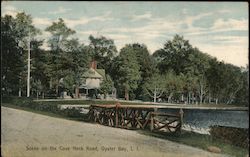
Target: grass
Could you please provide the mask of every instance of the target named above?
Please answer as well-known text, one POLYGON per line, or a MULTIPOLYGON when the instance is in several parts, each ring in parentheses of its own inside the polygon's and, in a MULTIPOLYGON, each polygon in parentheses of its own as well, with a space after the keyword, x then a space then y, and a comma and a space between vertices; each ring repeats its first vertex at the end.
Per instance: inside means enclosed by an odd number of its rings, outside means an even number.
POLYGON ((80 121, 84 121, 83 119, 75 118, 73 118, 65 116, 58 114, 53 113, 45 111, 40 111, 36 110, 26 107, 22 107, 18 106, 8 103, 2 103, 1 106, 5 107, 14 108, 12 109, 17 109, 30 112, 44 115, 57 118, 61 118, 69 120, 80 121))
POLYGON ((162 133, 158 133, 142 130, 137 131, 141 134, 142 134, 168 140, 179 143, 195 147, 205 150, 208 150, 208 147, 211 146, 215 146, 221 149, 223 154, 227 154, 231 156, 238 157, 246 157, 246 155, 250 152, 248 151, 250 150, 235 146, 225 143, 218 139, 214 139, 210 136, 208 135, 204 135, 186 131, 182 131, 182 133, 178 135, 162 133))

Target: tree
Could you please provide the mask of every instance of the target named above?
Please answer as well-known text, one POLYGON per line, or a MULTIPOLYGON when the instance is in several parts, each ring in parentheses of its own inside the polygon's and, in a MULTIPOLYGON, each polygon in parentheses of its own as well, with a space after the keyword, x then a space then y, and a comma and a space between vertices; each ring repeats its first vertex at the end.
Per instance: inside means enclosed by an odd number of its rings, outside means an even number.
POLYGON ((21 58, 22 54, 21 48, 18 45, 18 40, 16 36, 17 32, 15 28, 15 19, 11 16, 6 15, 5 17, 1 17, 1 27, 2 47, 1 56, 2 54, 1 61, 2 65, 1 68, 2 88, 2 94, 8 94, 8 95, 13 92, 18 90, 15 86, 19 84, 20 76, 21 75, 19 75, 22 70, 23 62, 21 58))
POLYGON ((164 48, 162 49, 157 50, 153 55, 153 56, 157 62, 157 66, 160 71, 160 72, 165 73, 170 70, 174 70, 174 71, 178 76, 180 73, 184 73, 184 71, 185 67, 188 62, 188 56, 190 53, 192 49, 192 46, 190 45, 188 40, 184 40, 183 36, 175 35, 173 39, 168 41, 164 44, 164 48))
POLYGON ((165 76, 160 75, 156 73, 157 74, 155 74, 148 80, 146 82, 144 86, 144 87, 146 90, 148 95, 153 98, 153 101, 156 102, 157 98, 161 97, 165 90, 165 81, 166 81, 164 77, 165 76))
POLYGON ((24 81, 25 77, 26 69, 25 64, 26 66, 26 60, 25 56, 28 45, 28 37, 33 41, 35 36, 39 33, 39 30, 32 25, 32 20, 31 16, 21 12, 16 15, 16 19, 11 16, 7 15, 5 17, 1 17, 1 24, 2 32, 1 30, 2 40, 2 62, 2 67, 3 93, 14 94, 19 90, 19 96, 21 93, 21 87, 24 81))
MULTIPOLYGON (((50 81, 50 87, 52 87, 52 86, 53 81, 56 87, 56 92, 58 96, 58 94, 59 80, 63 77, 65 76, 65 72, 66 72, 64 64, 65 62, 65 45, 67 42, 69 36, 74 34, 76 32, 75 31, 67 27, 63 20, 60 17, 58 22, 53 22, 51 26, 48 27, 44 30, 50 32, 52 36, 51 37, 48 41, 51 49, 51 52, 49 58, 49 68, 48 68, 51 80, 50 81)), ((68 64, 70 64, 69 61, 68 64)))
POLYGON ((31 91, 34 90, 38 93, 42 93, 43 97, 48 88, 49 82, 49 78, 47 72, 47 66, 48 62, 47 57, 47 52, 39 47, 43 46, 42 45, 43 43, 43 39, 42 41, 35 40, 31 42, 32 48, 31 58, 32 62, 31 63, 31 74, 32 78, 31 87, 31 91))
POLYGON ((192 48, 189 55, 188 56, 188 62, 185 67, 185 74, 189 74, 192 78, 193 77, 197 79, 197 86, 199 89, 197 93, 199 94, 199 103, 203 103, 204 97, 207 91, 207 78, 206 74, 208 69, 209 69, 209 61, 212 57, 206 54, 201 52, 198 48, 192 48))
POLYGON ((124 89, 125 99, 128 100, 129 100, 129 93, 130 91, 134 91, 138 86, 138 82, 140 79, 140 67, 137 61, 137 59, 133 51, 133 48, 130 46, 132 45, 124 45, 126 46, 122 48, 120 52, 120 55, 115 59, 114 64, 116 70, 116 74, 115 78, 117 86, 123 89, 124 89))
POLYGON ((248 66, 245 68, 241 68, 242 73, 241 78, 242 84, 242 88, 236 93, 234 103, 241 105, 248 106, 249 106, 249 68, 248 66))
POLYGON ((140 73, 140 79, 138 83, 138 86, 134 93, 137 99, 145 99, 144 95, 147 94, 142 91, 144 91, 143 88, 144 83, 151 78, 154 72, 155 74, 156 70, 156 66, 152 56, 150 55, 148 50, 146 46, 147 45, 136 43, 132 44, 130 46, 133 52, 136 57, 138 63, 140 67, 139 71, 140 73))
POLYGON ((182 93, 183 88, 184 84, 183 86, 183 81, 180 75, 179 76, 174 73, 173 71, 169 71, 169 72, 165 74, 163 80, 164 78, 164 84, 163 86, 165 90, 165 94, 167 97, 168 103, 171 103, 172 102, 172 98, 174 95, 175 93, 176 95, 179 94, 181 91, 182 93))
MULTIPOLYGON (((81 77, 86 70, 87 70, 89 61, 90 61, 90 55, 88 52, 88 47, 84 45, 79 43, 78 39, 72 39, 67 41, 66 41, 64 47, 65 45, 65 52, 63 57, 64 57, 61 63, 63 66, 64 64, 65 70, 64 68, 65 73, 64 77, 68 75, 70 75, 73 77, 71 78, 73 81, 73 86, 75 87, 75 97, 78 98, 79 96, 79 86, 80 86, 82 82, 82 78, 81 77)), ((68 81, 71 82, 72 82, 72 81, 68 81)))
POLYGON ((113 40, 111 39, 109 39, 103 36, 97 37, 95 37, 91 35, 89 37, 90 42, 89 47, 89 51, 91 55, 92 59, 98 62, 98 66, 101 68, 105 69, 106 73, 110 74, 110 69, 112 62, 112 61, 117 54, 117 50, 113 40))
POLYGON ((101 82, 100 87, 101 92, 104 94, 104 99, 106 99, 108 93, 110 93, 114 87, 114 83, 110 76, 108 74, 104 77, 106 78, 101 82))

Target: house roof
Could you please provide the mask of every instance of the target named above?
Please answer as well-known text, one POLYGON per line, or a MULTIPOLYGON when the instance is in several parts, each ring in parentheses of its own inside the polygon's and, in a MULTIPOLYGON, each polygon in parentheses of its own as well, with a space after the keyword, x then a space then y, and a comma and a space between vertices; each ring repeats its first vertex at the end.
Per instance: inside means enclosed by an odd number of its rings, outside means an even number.
POLYGON ((96 70, 104 79, 105 75, 105 69, 96 69, 96 70))
MULTIPOLYGON (((96 69, 96 70, 92 68, 90 68, 81 76, 84 78, 100 78, 100 79, 104 77, 103 75, 103 71, 101 71, 105 69, 96 69)), ((104 74, 105 76, 105 72, 104 70, 104 74)))

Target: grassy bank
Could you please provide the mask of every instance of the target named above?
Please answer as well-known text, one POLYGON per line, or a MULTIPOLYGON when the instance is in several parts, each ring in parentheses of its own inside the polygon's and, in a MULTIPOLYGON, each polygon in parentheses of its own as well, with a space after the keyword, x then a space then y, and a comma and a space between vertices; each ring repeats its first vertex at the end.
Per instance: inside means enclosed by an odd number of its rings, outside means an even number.
POLYGON ((225 143, 222 141, 218 139, 214 139, 210 136, 208 135, 204 135, 186 131, 181 131, 183 132, 179 135, 168 134, 160 133, 154 133, 154 132, 138 130, 139 133, 145 135, 151 136, 163 139, 166 139, 171 141, 180 143, 191 146, 203 149, 204 150, 208 150, 208 147, 211 146, 215 146, 221 149, 221 150, 223 154, 227 154, 231 156, 238 157, 246 157, 250 150, 239 147, 238 147, 225 143))
POLYGON ((53 113, 48 111, 42 111, 36 110, 26 107, 22 107, 18 106, 8 103, 3 103, 0 105, 4 107, 8 107, 10 108, 22 110, 38 114, 40 114, 48 116, 57 118, 61 118, 69 120, 80 121, 84 121, 84 119, 83 118, 79 118, 69 117, 68 116, 57 113, 53 113))

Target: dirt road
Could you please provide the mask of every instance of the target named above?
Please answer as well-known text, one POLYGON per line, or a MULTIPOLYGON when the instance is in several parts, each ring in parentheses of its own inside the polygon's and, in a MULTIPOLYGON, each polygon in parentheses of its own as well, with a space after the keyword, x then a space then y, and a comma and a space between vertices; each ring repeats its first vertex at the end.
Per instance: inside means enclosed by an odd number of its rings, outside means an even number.
POLYGON ((135 131, 108 127, 99 125, 72 121, 56 118, 54 118, 29 112, 3 107, 1 107, 1 126, 1 152, 3 157, 92 157, 96 156, 101 157, 129 157, 127 156, 136 157, 187 157, 215 157, 226 156, 224 155, 211 153, 203 150, 161 139, 156 138, 139 134, 135 131))

